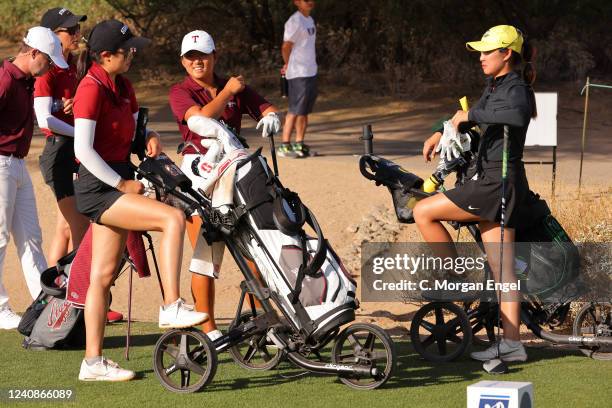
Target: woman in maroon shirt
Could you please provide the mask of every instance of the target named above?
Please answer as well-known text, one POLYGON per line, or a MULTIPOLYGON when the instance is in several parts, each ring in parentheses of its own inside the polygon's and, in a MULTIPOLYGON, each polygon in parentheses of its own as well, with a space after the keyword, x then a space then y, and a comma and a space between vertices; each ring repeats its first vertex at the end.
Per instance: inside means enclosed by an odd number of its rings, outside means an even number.
POLYGON ((55 265, 59 259, 78 246, 89 225, 88 219, 77 211, 74 197, 73 176, 77 168, 74 153, 74 119, 72 113, 73 100, 77 85, 76 64, 71 52, 78 50, 80 38, 80 23, 88 18, 83 15, 74 15, 69 9, 55 8, 47 11, 42 17, 41 25, 54 31, 61 43, 63 55, 69 66, 65 69, 54 66, 44 75, 36 79, 34 94, 34 108, 39 126, 47 139, 39 163, 44 180, 54 192, 58 207, 56 229, 47 258, 49 265, 55 265))
MULTIPOLYGON (((80 165, 75 187, 77 209, 93 221, 92 253, 90 283, 85 302, 86 349, 79 376, 81 381, 127 381, 134 377, 134 371, 124 369, 102 356, 102 346, 109 291, 125 247, 128 230, 143 231, 151 230, 161 232, 160 251, 160 267, 165 298, 164 305, 160 307, 159 326, 165 328, 184 328, 203 323, 209 316, 196 312, 179 297, 179 280, 185 223, 185 217, 182 211, 143 196, 144 185, 134 179, 128 163, 131 143, 135 131, 138 108, 133 88, 128 80, 122 75, 128 71, 135 53, 149 43, 147 39, 133 36, 128 27, 117 20, 105 20, 94 27, 87 42, 87 50, 80 59, 79 72, 83 77, 78 87, 74 101, 75 133, 75 153, 80 165)), ((147 156, 157 156, 161 151, 159 135, 152 131, 146 136, 147 156)))

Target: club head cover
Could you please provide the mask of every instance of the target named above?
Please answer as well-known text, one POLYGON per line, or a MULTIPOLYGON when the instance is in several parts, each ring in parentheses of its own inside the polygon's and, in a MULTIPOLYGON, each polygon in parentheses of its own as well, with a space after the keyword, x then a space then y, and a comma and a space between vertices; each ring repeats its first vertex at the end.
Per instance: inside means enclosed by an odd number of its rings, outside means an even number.
POLYGON ((505 374, 509 372, 507 364, 499 358, 495 358, 484 362, 483 364, 483 368, 487 373, 494 374, 505 374))

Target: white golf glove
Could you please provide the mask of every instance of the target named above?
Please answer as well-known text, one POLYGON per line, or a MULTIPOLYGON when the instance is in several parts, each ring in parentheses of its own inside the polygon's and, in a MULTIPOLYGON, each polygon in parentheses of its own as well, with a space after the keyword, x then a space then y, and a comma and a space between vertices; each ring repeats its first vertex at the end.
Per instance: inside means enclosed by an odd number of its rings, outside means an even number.
POLYGON ((450 121, 444 121, 444 132, 437 147, 436 152, 439 152, 441 159, 445 159, 446 161, 450 161, 460 156, 464 152, 470 149, 471 137, 467 134, 457 132, 450 121))
POLYGON ((270 112, 259 121, 256 127, 256 129, 262 128, 262 137, 267 137, 271 134, 275 134, 279 132, 281 127, 281 123, 279 118, 276 112, 270 112))

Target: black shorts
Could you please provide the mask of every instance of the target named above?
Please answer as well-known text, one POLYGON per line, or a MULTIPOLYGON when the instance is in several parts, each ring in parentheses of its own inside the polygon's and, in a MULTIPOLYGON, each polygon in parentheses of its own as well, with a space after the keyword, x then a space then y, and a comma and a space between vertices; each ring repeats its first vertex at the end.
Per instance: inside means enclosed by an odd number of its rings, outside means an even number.
MULTIPOLYGON (((105 183, 89 172, 85 167, 81 165, 78 172, 78 178, 74 181, 77 210, 94 222, 100 224, 99 220, 102 214, 116 202, 124 193, 105 183)), ((131 170, 128 163, 109 163, 110 167, 114 170, 124 179, 133 179, 134 175, 133 170, 131 170)))
POLYGON ((293 114, 298 115, 307 115, 313 111, 314 104, 316 100, 318 92, 317 87, 317 76, 305 77, 295 78, 288 80, 288 103, 289 101, 288 111, 293 114))
POLYGON ((78 164, 76 163, 74 151, 74 139, 71 137, 55 135, 46 138, 45 146, 39 160, 39 165, 44 181, 53 191, 58 202, 64 198, 74 196, 74 185, 73 187, 74 174, 78 169, 78 164))
MULTIPOLYGON (((485 220, 499 223, 501 219, 501 196, 502 190, 501 169, 484 169, 477 180, 470 180, 461 186, 444 192, 449 199, 460 208, 485 220)), ((505 226, 515 229, 522 221, 516 217, 517 210, 526 198, 529 191, 529 187, 523 164, 508 165, 508 176, 505 188, 506 207, 505 226)))

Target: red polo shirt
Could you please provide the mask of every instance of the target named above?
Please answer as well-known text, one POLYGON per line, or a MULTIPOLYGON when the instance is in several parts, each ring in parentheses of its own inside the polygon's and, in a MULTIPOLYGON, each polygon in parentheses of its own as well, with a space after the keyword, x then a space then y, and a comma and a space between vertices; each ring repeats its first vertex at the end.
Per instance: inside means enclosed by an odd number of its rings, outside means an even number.
MULTIPOLYGON (((200 145, 202 151, 208 150, 201 146, 199 142, 201 138, 198 134, 190 131, 184 119, 186 111, 194 106, 202 107, 212 101, 213 98, 207 90, 198 84, 188 75, 182 82, 171 87, 169 94, 169 102, 180 131, 184 140, 189 140, 200 145)), ((271 106, 269 102, 257 93, 250 87, 246 86, 243 91, 231 98, 228 102, 221 116, 216 120, 222 120, 238 134, 240 134, 242 115, 247 114, 255 120, 259 120, 263 112, 271 106)), ((219 91, 223 89, 228 80, 215 76, 215 83, 219 85, 219 91)), ((196 152, 189 148, 184 153, 194 153, 196 152)))
POLYGON ((138 112, 138 106, 133 88, 129 81, 119 74, 114 83, 106 71, 99 64, 94 63, 78 86, 74 100, 73 110, 75 119, 88 119, 96 121, 94 144, 94 150, 107 162, 124 162, 128 159, 132 140, 135 132, 135 122, 132 114, 138 112))
POLYGON ((33 103, 33 80, 12 63, 6 59, 1 67, 0 65, 0 155, 8 156, 13 155, 22 158, 28 155, 32 136, 34 120, 33 103))
MULTIPOLYGON (((74 57, 70 54, 68 58, 68 68, 62 69, 54 65, 51 68, 46 74, 36 79, 34 91, 34 97, 51 97, 55 100, 65 98, 69 99, 74 97, 77 86, 77 75, 76 66, 73 62, 74 57)), ((53 116, 72 126, 74 125, 74 119, 73 115, 66 115, 62 109, 56 112, 52 112, 53 116)), ((46 137, 53 134, 49 129, 41 128, 46 137)))

